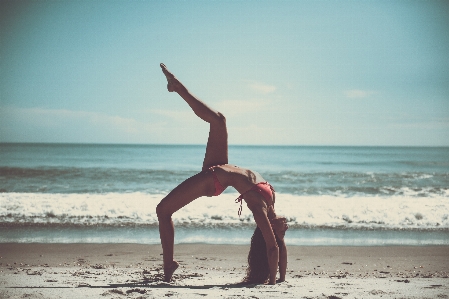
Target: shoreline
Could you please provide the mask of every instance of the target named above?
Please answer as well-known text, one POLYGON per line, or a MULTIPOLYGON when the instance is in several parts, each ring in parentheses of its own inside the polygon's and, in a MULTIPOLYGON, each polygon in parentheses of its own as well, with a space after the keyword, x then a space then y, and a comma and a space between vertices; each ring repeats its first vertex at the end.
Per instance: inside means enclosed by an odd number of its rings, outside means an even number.
MULTIPOLYGON (((36 243, 59 244, 80 243, 103 244, 129 243, 136 244, 160 244, 159 230, 157 226, 60 226, 56 225, 40 226, 31 226, 9 226, 0 227, 0 243, 36 243)), ((449 246, 449 230, 445 229, 435 230, 365 230, 334 228, 323 229, 319 228, 306 228, 300 229, 291 226, 285 239, 289 245, 304 246, 427 246, 449 246)), ((228 226, 195 227, 195 229, 188 227, 176 226, 175 244, 224 244, 248 245, 254 230, 255 225, 251 223, 231 230, 228 226)))
POLYGON ((275 286, 263 285, 239 285, 245 274, 248 245, 175 244, 175 259, 181 264, 171 283, 163 283, 162 278, 162 250, 160 245, 128 244, 103 244, 81 243, 65 244, 47 243, 0 243, 0 297, 55 298, 158 298, 168 296, 178 298, 202 298, 207 295, 215 297, 231 297, 236 296, 264 298, 367 298, 394 297, 417 298, 448 298, 449 288, 449 245, 426 246, 288 246, 288 265, 286 281, 275 286))

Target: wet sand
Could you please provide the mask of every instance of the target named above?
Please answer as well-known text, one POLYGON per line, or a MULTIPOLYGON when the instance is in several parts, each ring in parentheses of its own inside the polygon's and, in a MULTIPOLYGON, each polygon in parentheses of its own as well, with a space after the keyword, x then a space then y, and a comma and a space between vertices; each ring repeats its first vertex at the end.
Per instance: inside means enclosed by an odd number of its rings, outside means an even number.
POLYGON ((396 246, 374 247, 312 246, 289 246, 287 280, 274 286, 266 285, 243 285, 239 283, 245 274, 248 246, 225 245, 184 244, 175 246, 175 257, 182 266, 175 272, 172 283, 163 282, 161 245, 122 244, 0 244, 0 298, 160 298, 164 297, 185 298, 202 298, 209 295, 215 298, 398 298, 449 298, 449 246, 396 246))

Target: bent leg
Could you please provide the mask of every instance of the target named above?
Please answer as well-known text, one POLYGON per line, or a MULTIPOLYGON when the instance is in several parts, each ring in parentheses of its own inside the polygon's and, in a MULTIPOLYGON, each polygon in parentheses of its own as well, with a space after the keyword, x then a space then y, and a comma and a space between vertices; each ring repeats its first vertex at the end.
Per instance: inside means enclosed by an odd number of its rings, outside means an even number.
POLYGON ((201 172, 184 181, 168 194, 157 206, 156 210, 159 222, 159 227, 161 242, 163 250, 164 270, 164 281, 170 281, 173 273, 179 265, 173 258, 174 246, 174 227, 172 219, 172 214, 199 197, 212 195, 214 191, 214 187, 213 182, 208 173, 201 172))
POLYGON ((179 94, 186 102, 191 108, 196 115, 206 122, 210 123, 219 118, 220 118, 220 113, 217 111, 211 108, 190 92, 173 74, 169 71, 165 65, 161 63, 161 67, 163 72, 166 77, 168 82, 167 89, 171 92, 175 92, 179 94))
POLYGON ((226 164, 228 164, 228 145, 226 121, 223 115, 220 114, 221 118, 214 122, 210 124, 210 129, 209 134, 204 161, 203 162, 203 170, 207 169, 212 166, 226 164))
POLYGON ((219 112, 211 108, 195 96, 168 70, 164 64, 161 65, 162 70, 168 81, 168 90, 176 92, 184 99, 198 117, 210 124, 210 128, 205 157, 203 163, 203 170, 215 165, 226 164, 228 163, 228 153, 227 130, 225 117, 219 112))

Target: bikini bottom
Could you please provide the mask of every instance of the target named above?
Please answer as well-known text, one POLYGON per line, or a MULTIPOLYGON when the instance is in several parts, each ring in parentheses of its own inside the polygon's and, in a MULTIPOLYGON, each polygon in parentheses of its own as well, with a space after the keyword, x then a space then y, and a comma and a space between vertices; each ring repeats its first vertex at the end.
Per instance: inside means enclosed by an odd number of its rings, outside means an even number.
POLYGON ((210 167, 207 171, 211 174, 214 181, 215 191, 213 195, 213 196, 217 196, 221 194, 226 188, 223 187, 218 178, 214 170, 215 167, 220 166, 218 165, 210 167))

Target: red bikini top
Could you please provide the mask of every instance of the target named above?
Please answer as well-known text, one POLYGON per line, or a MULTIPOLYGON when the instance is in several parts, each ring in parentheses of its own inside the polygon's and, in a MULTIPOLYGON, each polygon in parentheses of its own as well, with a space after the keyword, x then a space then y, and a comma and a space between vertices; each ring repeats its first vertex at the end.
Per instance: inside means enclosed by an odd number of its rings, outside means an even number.
POLYGON ((243 196, 247 193, 251 191, 255 191, 259 193, 264 197, 266 202, 268 206, 274 206, 274 193, 275 191, 273 187, 267 182, 260 182, 255 185, 251 188, 239 196, 235 201, 236 203, 240 203, 240 206, 238 212, 239 217, 241 216, 243 196))

